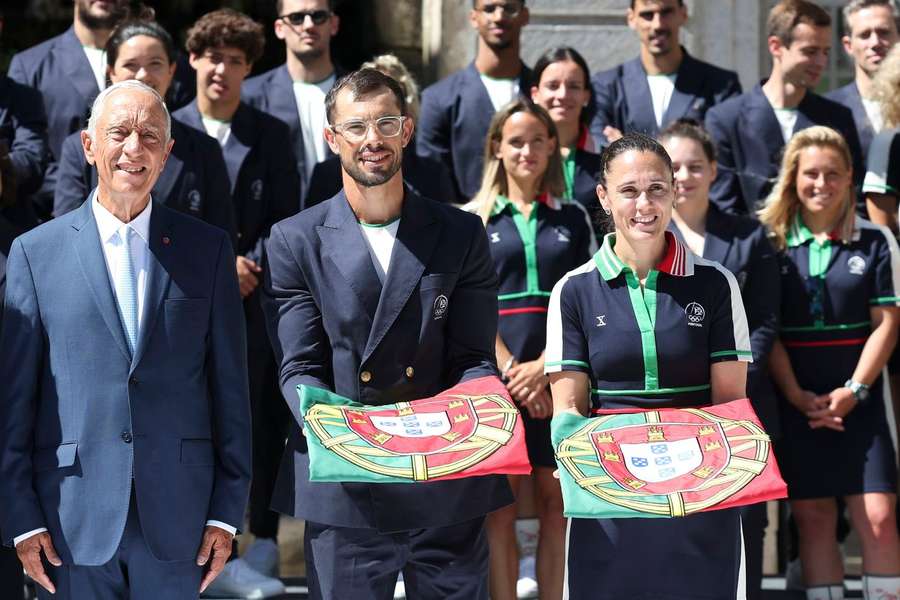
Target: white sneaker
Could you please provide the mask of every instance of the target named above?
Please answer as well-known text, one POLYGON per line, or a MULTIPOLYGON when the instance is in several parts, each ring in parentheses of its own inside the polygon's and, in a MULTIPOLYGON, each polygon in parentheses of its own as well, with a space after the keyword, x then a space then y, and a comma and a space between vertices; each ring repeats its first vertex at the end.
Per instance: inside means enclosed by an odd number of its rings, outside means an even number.
POLYGON ((209 586, 200 597, 207 598, 237 598, 251 600, 263 599, 281 595, 286 592, 285 587, 280 580, 265 576, 252 569, 241 557, 228 562, 221 573, 209 586))
POLYGON ((405 585, 402 572, 398 574, 398 579, 395 585, 394 595, 393 596, 394 600, 404 600, 406 597, 405 589, 405 585))
POLYGON ((245 552, 241 558, 254 570, 259 573, 268 577, 273 577, 277 578, 279 574, 279 552, 277 544, 274 540, 257 538, 245 552))
POLYGON ((519 563, 519 578, 516 585, 517 598, 522 599, 530 599, 538 597, 538 585, 536 580, 535 567, 535 556, 524 556, 519 563))

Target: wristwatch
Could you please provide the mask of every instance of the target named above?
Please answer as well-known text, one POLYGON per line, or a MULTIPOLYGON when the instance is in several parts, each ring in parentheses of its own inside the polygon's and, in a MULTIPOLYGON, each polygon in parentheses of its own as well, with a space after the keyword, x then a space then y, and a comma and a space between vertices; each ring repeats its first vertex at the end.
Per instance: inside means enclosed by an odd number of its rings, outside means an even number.
POLYGON ((849 388, 859 403, 865 402, 869 397, 869 385, 853 381, 852 379, 849 379, 845 382, 844 387, 849 388))

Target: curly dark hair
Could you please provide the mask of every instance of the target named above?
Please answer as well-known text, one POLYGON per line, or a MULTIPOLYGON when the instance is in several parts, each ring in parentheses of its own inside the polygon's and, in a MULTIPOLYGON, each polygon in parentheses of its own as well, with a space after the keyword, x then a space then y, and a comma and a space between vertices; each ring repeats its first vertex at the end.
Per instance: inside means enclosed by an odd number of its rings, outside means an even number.
POLYGON ((233 47, 243 51, 249 64, 255 62, 262 54, 265 42, 263 26, 244 14, 230 8, 226 8, 207 13, 197 20, 189 30, 185 46, 187 51, 196 55, 201 55, 209 48, 233 47))

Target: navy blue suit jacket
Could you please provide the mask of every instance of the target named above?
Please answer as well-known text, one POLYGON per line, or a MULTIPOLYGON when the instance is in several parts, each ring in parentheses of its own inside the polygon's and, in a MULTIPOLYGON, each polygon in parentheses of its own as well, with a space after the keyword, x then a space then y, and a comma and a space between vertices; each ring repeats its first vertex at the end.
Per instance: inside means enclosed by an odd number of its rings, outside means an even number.
MULTIPOLYGON (((228 232, 232 240, 236 240, 235 217, 227 170, 220 146, 216 140, 173 117, 172 122, 172 138, 175 142, 165 165, 152 191, 154 199, 171 208, 203 220, 228 232)), ((58 217, 79 207, 98 182, 96 169, 85 158, 79 132, 75 132, 65 140, 59 163, 58 182, 54 195, 53 214, 58 217)))
POLYGON ((825 95, 825 97, 848 108, 852 113, 858 136, 860 148, 863 157, 867 157, 869 147, 874 137, 875 133, 872 125, 865 110, 859 90, 855 82, 852 82, 840 88, 833 90, 825 95))
MULTIPOLYGON (((707 113, 706 126, 717 146, 718 175, 710 193, 711 200, 723 211, 738 214, 754 214, 771 190, 778 175, 785 142, 774 110, 758 84, 750 91, 714 107, 707 113)), ((793 133, 815 125, 828 126, 840 132, 848 142, 853 158, 854 179, 861 182, 865 172, 856 129, 850 109, 809 91, 798 106, 798 116, 793 133)))
POLYGON ((133 484, 144 538, 158 561, 194 560, 207 519, 242 526, 250 479, 250 419, 243 320, 231 244, 223 231, 154 203, 149 226, 149 270, 142 323, 134 357, 128 349, 90 201, 80 208, 20 236, 13 244, 7 267, 7 296, 0 345, 0 477, 0 524, 6 543, 32 529, 47 527, 64 564, 101 565, 111 558, 123 533, 133 484))
POLYGON ((2 332, 2 315, 5 297, 6 279, 6 263, 13 240, 19 235, 20 231, 11 223, 0 214, 0 332, 2 332))
POLYGON ((56 185, 57 162, 60 156, 64 140, 69 134, 84 128, 88 119, 90 107, 99 90, 94 74, 72 26, 63 33, 14 55, 9 65, 8 76, 19 83, 39 90, 42 95, 47 118, 49 146, 51 159, 41 188, 34 197, 35 208, 43 219, 49 217, 52 209, 54 189, 56 185))
MULTIPOLYGON (((604 147, 608 142, 602 130, 609 124, 624 133, 635 131, 655 137, 659 134, 646 72, 639 58, 635 58, 612 69, 595 74, 592 79, 595 96, 596 112, 590 126, 590 132, 598 147, 604 147)), ((678 69, 672 96, 663 118, 663 127, 678 119, 688 118, 703 122, 706 112, 713 106, 741 93, 741 86, 736 73, 696 59, 684 50, 684 57, 678 69)))
POLYGON ((600 169, 600 155, 589 151, 578 149, 575 153, 574 199, 583 205, 587 210, 592 222, 593 227, 599 238, 599 227, 596 222, 596 217, 601 209, 596 192, 600 169))
MULTIPOLYGON (((487 91, 474 64, 452 74, 425 89, 423 93, 419 119, 417 123, 416 150, 420 155, 428 157, 444 164, 451 170, 456 188, 457 202, 466 202, 474 196, 480 187, 486 134, 495 111, 487 91)), ((531 70, 523 64, 519 79, 520 94, 530 94, 531 70)))
POLYGON ((343 192, 274 226, 268 243, 269 267, 262 296, 280 369, 280 385, 294 418, 272 501, 275 510, 322 524, 393 531, 452 525, 483 515, 513 501, 505 478, 498 476, 416 484, 310 483, 307 454, 302 449, 297 385, 304 384, 325 389, 370 406, 429 397, 463 380, 496 374, 494 344, 497 328, 497 282, 481 219, 450 206, 423 198, 407 189, 396 239, 384 287, 380 282, 359 226, 343 192), (449 299, 448 312, 435 316, 434 307, 440 295, 449 299))

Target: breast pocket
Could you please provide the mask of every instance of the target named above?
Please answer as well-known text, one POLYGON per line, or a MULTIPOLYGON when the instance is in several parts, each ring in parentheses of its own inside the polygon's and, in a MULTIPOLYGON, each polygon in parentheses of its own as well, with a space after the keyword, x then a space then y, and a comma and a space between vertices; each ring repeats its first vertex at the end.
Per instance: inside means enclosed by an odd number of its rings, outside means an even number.
POLYGON ((450 297, 458 277, 458 273, 436 273, 424 276, 420 283, 420 297, 425 318, 424 323, 443 320, 446 316, 450 308, 450 297))
POLYGON ((165 331, 170 344, 174 347, 179 347, 186 343, 201 342, 205 339, 209 321, 210 301, 206 298, 177 298, 165 300, 164 305, 165 331))

